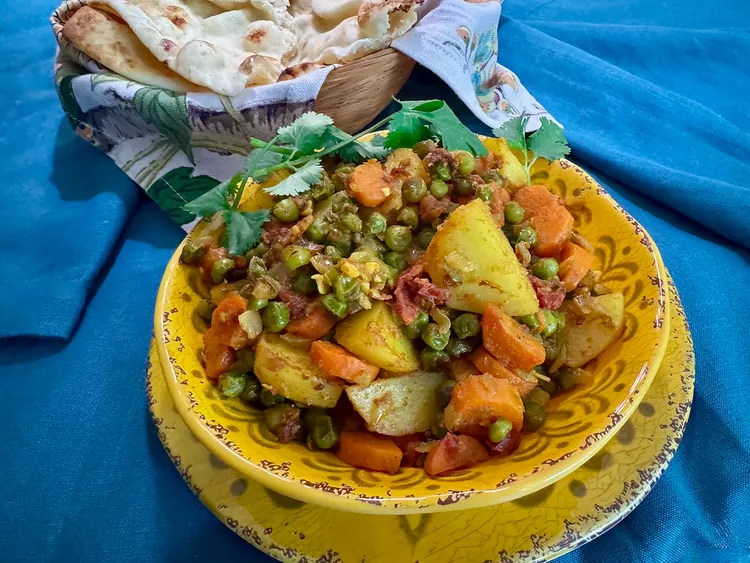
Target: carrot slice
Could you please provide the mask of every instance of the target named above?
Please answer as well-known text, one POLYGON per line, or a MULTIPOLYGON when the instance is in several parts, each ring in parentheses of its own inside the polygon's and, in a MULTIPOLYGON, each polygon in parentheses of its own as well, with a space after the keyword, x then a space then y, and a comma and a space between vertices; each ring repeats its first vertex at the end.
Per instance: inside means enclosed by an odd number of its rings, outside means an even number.
POLYGON ((579 283, 588 272, 593 264, 593 257, 591 253, 579 246, 568 241, 563 247, 561 255, 562 261, 559 268, 559 278, 565 284, 567 291, 571 291, 576 288, 579 283))
POLYGON ((375 162, 367 162, 356 167, 349 178, 348 190, 359 203, 367 207, 374 207, 380 205, 387 199, 391 192, 391 180, 389 176, 383 169, 381 165, 375 162))
POLYGON ((336 322, 335 317, 323 308, 319 302, 315 302, 312 308, 301 318, 292 321, 286 326, 286 331, 299 337, 312 340, 316 340, 322 337, 332 329, 336 322))
POLYGON ((444 474, 451 471, 471 467, 490 458, 487 449, 477 440, 469 436, 449 434, 441 440, 440 444, 429 452, 424 467, 426 473, 431 476, 444 474))
POLYGON ((524 210, 526 219, 530 219, 533 216, 546 209, 554 207, 561 206, 561 202, 559 198, 542 185, 529 185, 521 188, 516 192, 513 198, 524 210))
POLYGON ((549 257, 558 255, 561 251, 564 244, 571 237, 574 224, 574 218, 567 209, 561 206, 551 206, 540 211, 531 217, 531 225, 535 230, 537 234, 537 241, 534 247, 536 254, 543 257, 549 257))
POLYGON ((461 358, 452 361, 450 365, 451 374, 454 380, 460 381, 471 375, 477 375, 481 373, 469 359, 461 358))
POLYGON ((517 375, 504 366, 501 362, 494 358, 485 348, 480 346, 475 351, 470 354, 469 358, 477 369, 482 373, 488 373, 497 378, 505 380, 517 389, 521 397, 524 397, 537 386, 537 382, 528 381, 517 375))
POLYGON ((339 378, 358 385, 366 386, 373 382, 378 374, 379 368, 361 360, 338 345, 320 340, 312 343, 310 350, 310 357, 326 375, 335 378, 339 378))
POLYGON ((204 351, 206 362, 206 374, 209 379, 216 380, 224 373, 228 371, 235 358, 234 350, 241 348, 249 343, 247 335, 239 324, 238 316, 246 311, 247 303, 245 299, 236 294, 230 294, 221 301, 213 313, 211 326, 204 335, 204 351))
POLYGON ((525 372, 544 362, 545 358, 545 350, 541 343, 537 340, 516 321, 495 304, 488 304, 482 319, 483 340, 484 348, 493 356, 511 370, 517 370, 525 372))
POLYGON ((510 421, 515 429, 522 429, 524 406, 517 389, 507 381, 495 377, 490 374, 483 374, 468 377, 460 382, 454 387, 451 400, 444 412, 444 419, 447 430, 462 432, 464 428, 470 428, 474 425, 486 427, 501 417, 510 421))
POLYGON ((364 432, 340 431, 339 445, 337 453, 339 459, 353 466, 388 473, 396 473, 399 469, 403 454, 401 450, 393 440, 380 435, 364 432))

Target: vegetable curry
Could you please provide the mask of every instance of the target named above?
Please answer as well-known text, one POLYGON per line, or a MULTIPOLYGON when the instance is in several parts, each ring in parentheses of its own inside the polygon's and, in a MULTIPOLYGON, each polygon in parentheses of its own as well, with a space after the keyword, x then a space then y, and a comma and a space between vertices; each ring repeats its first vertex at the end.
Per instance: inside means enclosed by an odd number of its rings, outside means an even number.
MULTIPOLYGON (((199 269, 207 297, 194 314, 206 327, 202 354, 207 377, 227 396, 264 410, 266 429, 282 443, 297 441, 314 450, 330 450, 351 466, 394 473, 401 467, 422 467, 430 476, 442 475, 514 452, 526 434, 543 427, 549 399, 588 381, 585 365, 618 338, 623 324, 623 296, 600 285, 590 245, 574 228, 573 217, 560 199, 543 186, 530 184, 527 167, 512 153, 513 138, 488 153, 472 142, 457 150, 449 135, 418 114, 411 137, 392 119, 390 129, 402 146, 388 149, 389 142, 372 142, 371 151, 311 151, 326 146, 326 135, 342 146, 359 141, 337 133, 329 121, 316 130, 320 143, 307 152, 275 143, 254 142, 256 166, 275 166, 277 176, 261 184, 250 169, 217 192, 227 200, 202 211, 207 216, 217 212, 202 233, 185 244, 181 261, 199 269), (254 220, 259 236, 244 249, 238 241, 254 220), (285 157, 292 170, 284 170, 258 150, 285 157), (298 182, 281 190, 279 181, 298 175, 298 182)), ((553 123, 546 121, 547 135, 565 139, 553 123)))

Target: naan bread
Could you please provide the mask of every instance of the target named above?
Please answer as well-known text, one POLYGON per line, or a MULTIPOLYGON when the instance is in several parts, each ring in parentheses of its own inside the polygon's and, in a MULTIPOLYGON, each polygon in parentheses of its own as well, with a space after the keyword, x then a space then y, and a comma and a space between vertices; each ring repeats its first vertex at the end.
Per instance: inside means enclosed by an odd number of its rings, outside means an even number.
POLYGON ((267 18, 272 17, 280 21, 286 18, 292 24, 286 12, 279 12, 270 1, 255 1, 256 6, 232 10, 205 17, 183 0, 96 0, 96 5, 105 5, 123 19, 152 54, 168 68, 189 81, 204 86, 217 93, 232 96, 239 94, 246 86, 257 84, 268 84, 276 81, 294 52, 295 35, 290 27, 285 27, 267 18))
POLYGON ((116 21, 109 15, 87 6, 83 6, 63 26, 63 36, 76 48, 115 72, 133 81, 172 90, 181 93, 201 90, 197 85, 189 82, 163 66, 144 46, 128 26, 116 21))

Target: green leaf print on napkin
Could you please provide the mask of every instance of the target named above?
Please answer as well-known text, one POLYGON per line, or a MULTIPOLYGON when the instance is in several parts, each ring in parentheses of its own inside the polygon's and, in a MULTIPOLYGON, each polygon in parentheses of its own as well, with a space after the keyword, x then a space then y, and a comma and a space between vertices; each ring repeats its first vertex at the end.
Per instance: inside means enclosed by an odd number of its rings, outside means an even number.
POLYGON ((192 176, 195 168, 187 167, 180 167, 170 171, 155 181, 146 192, 178 225, 184 225, 190 223, 196 216, 186 211, 183 206, 217 186, 221 182, 206 175, 192 176))
POLYGON ((136 110, 143 118, 147 122, 155 126, 163 135, 169 139, 181 150, 186 154, 190 161, 194 163, 191 140, 191 131, 188 119, 186 96, 177 94, 171 91, 159 88, 145 87, 138 90, 133 97, 136 110))
POLYGON ((83 117, 83 112, 78 103, 73 92, 72 86, 72 82, 76 75, 68 75, 62 77, 59 81, 57 87, 58 94, 62 108, 73 127, 77 128, 83 117))

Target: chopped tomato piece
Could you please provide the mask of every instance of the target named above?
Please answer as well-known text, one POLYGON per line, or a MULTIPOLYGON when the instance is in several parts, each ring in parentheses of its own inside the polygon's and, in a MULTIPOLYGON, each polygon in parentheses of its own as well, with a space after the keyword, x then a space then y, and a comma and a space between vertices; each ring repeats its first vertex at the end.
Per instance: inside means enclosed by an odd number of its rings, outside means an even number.
POLYGON ((476 439, 468 436, 449 433, 441 440, 440 444, 429 452, 424 467, 425 471, 429 476, 442 475, 460 469, 468 468, 488 459, 489 455, 485 447, 476 439))

